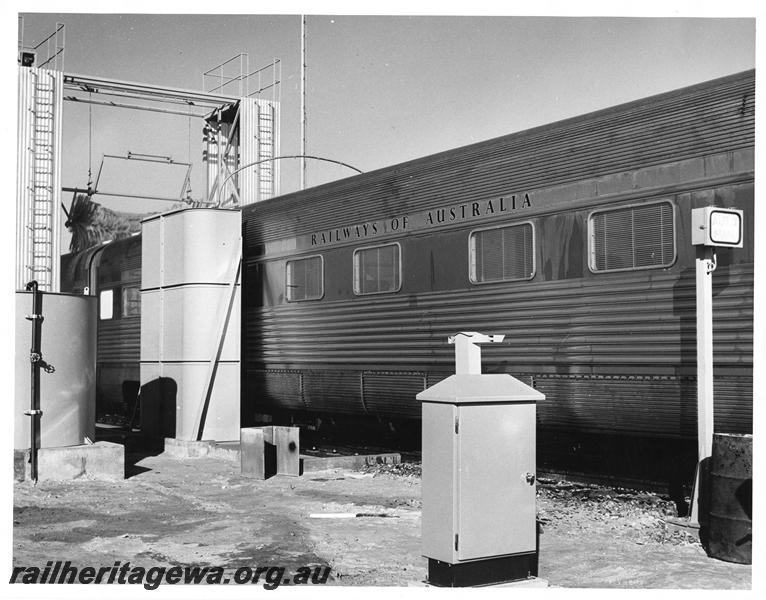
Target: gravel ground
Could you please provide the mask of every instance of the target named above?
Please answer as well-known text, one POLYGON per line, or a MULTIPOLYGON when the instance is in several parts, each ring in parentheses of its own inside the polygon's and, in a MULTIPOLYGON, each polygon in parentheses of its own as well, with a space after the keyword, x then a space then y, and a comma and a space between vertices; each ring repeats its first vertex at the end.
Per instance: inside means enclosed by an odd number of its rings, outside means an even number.
MULTIPOLYGON (((358 471, 330 470, 295 478, 277 476, 264 482, 241 477, 237 461, 207 458, 180 460, 161 455, 141 459, 130 478, 119 482, 86 481, 18 483, 14 486, 14 566, 44 565, 48 560, 69 560, 75 565, 111 565, 115 560, 143 566, 221 565, 229 576, 238 566, 281 565, 293 571, 301 566, 330 567, 329 585, 408 586, 425 580, 427 562, 420 554, 420 465, 416 462, 371 467, 358 471), (311 517, 323 513, 360 513, 373 516, 363 518, 329 519, 311 517)), ((668 527, 665 518, 674 514, 674 505, 667 499, 654 494, 574 483, 546 478, 539 481, 537 509, 542 529, 540 537, 540 575, 553 587, 750 589, 751 566, 730 564, 707 557, 695 537, 668 527)))

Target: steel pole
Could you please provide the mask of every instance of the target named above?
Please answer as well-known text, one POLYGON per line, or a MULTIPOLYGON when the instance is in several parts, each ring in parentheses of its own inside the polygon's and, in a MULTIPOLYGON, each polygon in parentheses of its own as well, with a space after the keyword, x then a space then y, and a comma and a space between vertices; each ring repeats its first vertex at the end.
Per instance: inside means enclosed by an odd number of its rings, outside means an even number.
POLYGON ((32 321, 32 334, 30 354, 31 371, 30 388, 30 410, 24 413, 31 417, 30 428, 30 476, 33 481, 38 482, 38 450, 40 442, 40 418, 42 414, 40 407, 40 363, 42 358, 41 353, 41 328, 43 317, 41 313, 42 295, 38 287, 38 282, 33 280, 26 284, 26 291, 32 291, 32 314, 27 316, 27 319, 32 321))
POLYGON ((716 266, 714 248, 700 245, 696 247, 697 256, 695 261, 696 283, 697 374, 697 422, 698 460, 692 502, 691 521, 699 524, 700 512, 699 508, 701 487, 706 480, 707 459, 712 455, 712 444, 714 421, 713 366, 713 311, 712 274, 716 266))

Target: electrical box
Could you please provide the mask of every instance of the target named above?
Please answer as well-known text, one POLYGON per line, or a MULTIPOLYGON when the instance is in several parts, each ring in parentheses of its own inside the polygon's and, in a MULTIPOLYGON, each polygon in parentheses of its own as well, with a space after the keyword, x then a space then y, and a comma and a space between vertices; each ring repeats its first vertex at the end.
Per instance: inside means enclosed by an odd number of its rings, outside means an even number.
POLYGON ((537 575, 536 473, 536 402, 545 398, 543 394, 507 374, 480 374, 462 372, 451 376, 417 395, 422 405, 422 552, 429 560, 428 583, 454 587, 511 581, 537 575))
POLYGON ((712 206, 692 210, 692 245, 743 248, 743 210, 723 208, 712 206))

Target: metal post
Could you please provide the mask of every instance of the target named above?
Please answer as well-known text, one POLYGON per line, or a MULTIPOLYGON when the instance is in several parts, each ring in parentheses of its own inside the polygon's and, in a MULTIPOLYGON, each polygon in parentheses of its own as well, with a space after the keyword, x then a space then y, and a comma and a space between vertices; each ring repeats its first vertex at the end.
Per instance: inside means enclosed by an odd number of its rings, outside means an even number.
POLYGON ((699 523, 699 513, 700 483, 703 478, 703 461, 712 455, 713 420, 714 416, 713 387, 713 314, 712 274, 716 267, 715 248, 701 245, 696 247, 697 257, 695 262, 696 278, 697 355, 697 385, 698 461, 692 503, 691 521, 699 523))
POLYGON ((481 349, 478 345, 474 344, 472 339, 463 335, 459 335, 455 337, 455 361, 456 365, 455 370, 456 374, 481 374, 481 349))
POLYGON ((40 418, 42 414, 40 407, 40 369, 42 357, 41 352, 41 328, 43 317, 41 313, 42 309, 42 294, 38 287, 38 282, 33 280, 26 284, 26 291, 32 291, 32 314, 27 316, 27 319, 32 321, 32 333, 30 355, 31 370, 30 389, 30 410, 24 413, 31 417, 30 428, 30 476, 33 481, 38 482, 38 450, 40 443, 40 418))
POLYGON ((448 336, 448 343, 455 345, 455 350, 456 374, 481 374, 481 350, 478 344, 485 343, 501 343, 505 336, 501 334, 487 335, 476 332, 461 332, 453 336, 448 336))
MULTIPOLYGON (((301 15, 301 59, 300 78, 301 100, 301 106, 300 110, 301 114, 300 124, 301 146, 301 156, 306 156, 306 107, 305 103, 306 95, 306 87, 305 83, 306 77, 306 19, 305 15, 301 15)), ((305 158, 301 158, 300 175, 300 190, 305 189, 306 183, 306 163, 305 158)))

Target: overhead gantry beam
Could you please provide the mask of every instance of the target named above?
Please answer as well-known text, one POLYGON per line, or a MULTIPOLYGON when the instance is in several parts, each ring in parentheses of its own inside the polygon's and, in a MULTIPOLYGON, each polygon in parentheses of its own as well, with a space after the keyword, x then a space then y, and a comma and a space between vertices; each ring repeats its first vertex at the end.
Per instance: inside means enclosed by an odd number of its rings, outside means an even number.
MULTIPOLYGON (((238 100, 236 97, 184 89, 91 76, 69 73, 64 73, 64 90, 103 94, 158 102, 179 103, 191 106, 197 106, 209 109, 217 108, 224 104, 234 103, 238 100)), ((82 99, 78 101, 88 101, 82 99)))

